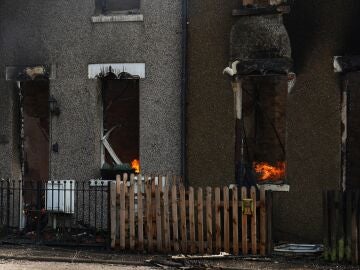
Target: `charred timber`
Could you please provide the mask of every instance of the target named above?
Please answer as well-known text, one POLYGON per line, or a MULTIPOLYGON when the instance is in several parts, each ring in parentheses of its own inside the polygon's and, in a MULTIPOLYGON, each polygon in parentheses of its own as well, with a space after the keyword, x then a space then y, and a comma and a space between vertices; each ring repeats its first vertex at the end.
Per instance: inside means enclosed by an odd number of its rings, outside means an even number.
POLYGON ((237 75, 241 76, 256 75, 264 76, 269 75, 286 75, 291 72, 293 65, 292 59, 286 58, 269 58, 267 59, 262 59, 240 60, 236 67, 237 69, 237 75))
POLYGON ((251 16, 262 15, 281 14, 286 14, 290 13, 291 10, 290 5, 285 4, 287 5, 271 6, 260 7, 254 6, 250 6, 252 7, 245 6, 239 9, 236 9, 232 11, 232 15, 235 16, 251 16))
POLYGON ((336 56, 334 60, 334 66, 335 72, 345 73, 350 72, 360 71, 360 55, 356 56, 336 56))
POLYGON ((55 77, 55 66, 53 65, 36 65, 32 66, 7 66, 6 69, 6 80, 13 81, 22 81, 41 80, 45 80, 54 79, 55 77))

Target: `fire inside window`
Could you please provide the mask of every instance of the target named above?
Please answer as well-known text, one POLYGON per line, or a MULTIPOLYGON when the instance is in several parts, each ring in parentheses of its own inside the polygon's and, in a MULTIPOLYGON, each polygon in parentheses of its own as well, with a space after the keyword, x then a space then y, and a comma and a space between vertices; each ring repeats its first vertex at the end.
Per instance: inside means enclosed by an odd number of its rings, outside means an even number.
MULTIPOLYGON (((133 169, 135 173, 140 173, 139 154, 139 130, 140 126, 139 113, 139 80, 135 77, 129 78, 115 79, 108 76, 102 80, 103 118, 103 136, 102 140, 103 146, 102 168, 105 169, 110 166, 114 170, 129 170, 133 169)), ((102 177, 109 177, 109 174, 102 177)))
POLYGON ((101 0, 102 2, 102 8, 103 12, 120 12, 135 13, 139 13, 140 7, 140 0, 101 0))

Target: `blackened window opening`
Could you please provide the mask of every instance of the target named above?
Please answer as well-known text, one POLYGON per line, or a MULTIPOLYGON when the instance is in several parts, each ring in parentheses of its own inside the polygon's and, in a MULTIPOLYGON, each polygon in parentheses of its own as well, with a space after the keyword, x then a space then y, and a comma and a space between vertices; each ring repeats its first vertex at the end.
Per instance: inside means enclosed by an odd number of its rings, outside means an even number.
MULTIPOLYGON (((139 160, 139 88, 139 79, 117 79, 115 80, 103 79, 103 89, 102 93, 103 97, 103 123, 104 135, 112 129, 108 140, 109 144, 122 163, 131 165, 134 160, 139 160)), ((109 152, 105 150, 105 162, 112 167, 115 163, 109 152)))
POLYGON ((286 109, 287 87, 287 76, 270 76, 266 77, 256 76, 243 79, 243 117, 242 128, 243 154, 237 174, 243 174, 237 176, 244 179, 239 182, 251 183, 279 183, 285 181, 285 170, 286 158, 285 153, 286 131, 286 109))
POLYGON ((101 7, 101 8, 104 13, 111 12, 132 13, 139 13, 140 7, 140 0, 97 0, 98 4, 97 5, 101 7))

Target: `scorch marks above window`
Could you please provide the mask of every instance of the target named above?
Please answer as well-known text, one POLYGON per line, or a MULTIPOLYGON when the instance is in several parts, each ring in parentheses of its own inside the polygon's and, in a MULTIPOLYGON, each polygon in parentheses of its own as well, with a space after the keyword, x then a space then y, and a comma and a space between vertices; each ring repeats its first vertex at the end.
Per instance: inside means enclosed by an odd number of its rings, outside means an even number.
POLYGON ((96 1, 100 1, 102 11, 105 13, 111 12, 112 13, 114 12, 119 13, 134 14, 139 13, 140 7, 140 0, 98 0, 96 1))

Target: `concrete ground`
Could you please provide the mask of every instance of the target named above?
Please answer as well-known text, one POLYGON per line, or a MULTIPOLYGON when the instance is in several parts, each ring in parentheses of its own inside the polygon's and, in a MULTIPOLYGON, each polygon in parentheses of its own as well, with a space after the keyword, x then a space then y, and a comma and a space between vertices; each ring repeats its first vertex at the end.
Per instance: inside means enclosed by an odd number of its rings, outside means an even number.
POLYGON ((36 246, 8 246, 0 244, 0 270, 20 270, 24 269, 29 270, 82 270, 119 269, 142 270, 149 270, 158 269, 171 270, 184 269, 189 270, 198 269, 203 270, 207 269, 230 270, 247 270, 251 269, 272 270, 278 269, 305 270, 313 269, 316 270, 327 270, 358 269, 360 268, 348 265, 330 264, 323 262, 320 256, 312 257, 293 257, 275 256, 270 258, 252 257, 247 257, 207 258, 182 258, 174 259, 166 255, 126 254, 116 251, 80 249, 56 248, 36 246))
POLYGON ((52 262, 39 262, 19 260, 10 260, 8 261, 4 260, 0 260, 0 269, 3 270, 103 270, 101 269, 112 270, 118 269, 123 270, 151 270, 155 268, 144 266, 133 266, 101 264, 76 263, 52 262))

